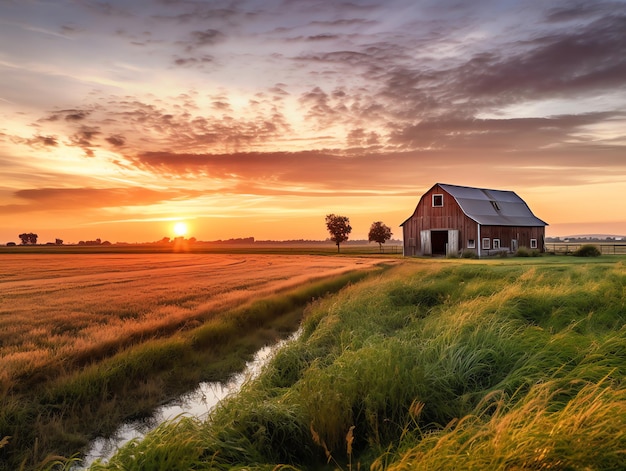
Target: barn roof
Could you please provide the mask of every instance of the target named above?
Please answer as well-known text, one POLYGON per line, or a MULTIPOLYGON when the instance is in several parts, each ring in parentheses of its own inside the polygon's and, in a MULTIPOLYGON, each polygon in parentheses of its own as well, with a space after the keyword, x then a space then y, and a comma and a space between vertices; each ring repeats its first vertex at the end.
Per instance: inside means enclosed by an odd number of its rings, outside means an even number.
POLYGON ((437 185, 452 196, 466 215, 481 225, 526 226, 544 226, 549 225, 535 216, 524 201, 516 193, 509 191, 477 188, 443 184, 437 185))

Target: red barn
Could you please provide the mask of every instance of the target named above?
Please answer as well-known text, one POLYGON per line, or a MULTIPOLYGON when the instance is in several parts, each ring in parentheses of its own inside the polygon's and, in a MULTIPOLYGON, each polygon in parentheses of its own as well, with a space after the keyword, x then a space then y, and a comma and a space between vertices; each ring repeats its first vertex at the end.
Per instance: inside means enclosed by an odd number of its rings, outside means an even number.
POLYGON ((512 191, 506 191, 468 187, 437 183, 422 196, 413 214, 403 224, 404 256, 433 255, 458 255, 470 251, 479 256, 492 255, 503 251, 514 253, 520 246, 544 252, 545 227, 547 223, 536 217, 522 199, 512 191))

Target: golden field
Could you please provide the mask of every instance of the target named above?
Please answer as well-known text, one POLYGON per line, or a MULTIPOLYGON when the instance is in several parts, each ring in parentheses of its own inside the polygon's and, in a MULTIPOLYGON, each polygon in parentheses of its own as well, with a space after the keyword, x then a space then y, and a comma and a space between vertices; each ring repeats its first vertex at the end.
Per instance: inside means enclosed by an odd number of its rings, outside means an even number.
POLYGON ((0 267, 0 392, 20 387, 20 379, 29 379, 28 383, 38 376, 48 377, 63 368, 72 369, 79 365, 108 356, 128 345, 197 326, 219 312, 308 282, 358 269, 364 269, 380 263, 381 259, 295 255, 284 256, 256 254, 2 254, 0 267))

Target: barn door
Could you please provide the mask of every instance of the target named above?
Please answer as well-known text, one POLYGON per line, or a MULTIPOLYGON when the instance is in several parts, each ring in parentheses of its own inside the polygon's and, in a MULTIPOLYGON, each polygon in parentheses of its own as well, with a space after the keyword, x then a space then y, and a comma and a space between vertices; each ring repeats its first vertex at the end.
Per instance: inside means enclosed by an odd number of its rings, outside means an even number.
POLYGON ((421 244, 421 250, 423 255, 432 255, 432 251, 431 236, 430 230, 421 230, 420 232, 421 244))
POLYGON ((448 236, 447 255, 457 255, 459 250, 459 230, 448 230, 448 236))

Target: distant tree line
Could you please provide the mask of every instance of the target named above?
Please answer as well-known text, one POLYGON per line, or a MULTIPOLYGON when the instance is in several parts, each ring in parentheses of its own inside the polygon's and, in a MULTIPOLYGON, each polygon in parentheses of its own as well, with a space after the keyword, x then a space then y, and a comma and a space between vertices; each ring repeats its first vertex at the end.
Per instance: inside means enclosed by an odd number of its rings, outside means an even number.
POLYGON ((111 242, 107 241, 103 241, 102 242, 100 238, 98 238, 94 240, 80 241, 79 240, 78 245, 86 245, 90 246, 99 245, 111 245, 111 242))
MULTIPOLYGON (((18 236, 21 241, 21 245, 37 245, 38 239, 38 234, 31 232, 27 233, 23 233, 18 236)), ((111 245, 111 242, 107 241, 103 241, 99 238, 93 240, 82 241, 78 242, 78 245, 111 245)), ((60 238, 56 238, 54 242, 48 242, 44 245, 63 245, 64 241, 60 238)), ((15 243, 10 242, 6 245, 15 245, 15 243)))

